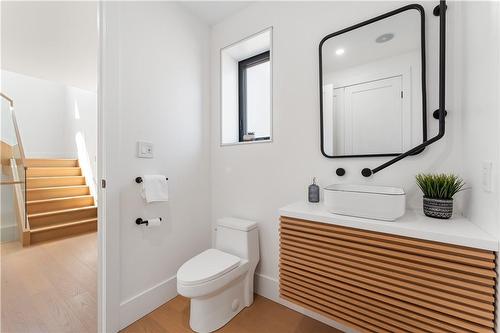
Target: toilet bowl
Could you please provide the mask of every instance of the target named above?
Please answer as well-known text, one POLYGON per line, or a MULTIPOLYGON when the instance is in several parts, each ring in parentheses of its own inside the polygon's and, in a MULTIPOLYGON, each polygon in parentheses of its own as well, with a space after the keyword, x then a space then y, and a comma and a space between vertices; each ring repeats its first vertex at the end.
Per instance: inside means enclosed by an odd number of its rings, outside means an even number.
POLYGON ((180 295, 190 298, 190 327, 197 333, 213 332, 223 326, 244 308, 250 306, 253 302, 253 278, 259 258, 257 223, 251 221, 233 218, 224 218, 217 221, 216 247, 207 250, 190 259, 180 267, 177 273, 177 290, 180 295))

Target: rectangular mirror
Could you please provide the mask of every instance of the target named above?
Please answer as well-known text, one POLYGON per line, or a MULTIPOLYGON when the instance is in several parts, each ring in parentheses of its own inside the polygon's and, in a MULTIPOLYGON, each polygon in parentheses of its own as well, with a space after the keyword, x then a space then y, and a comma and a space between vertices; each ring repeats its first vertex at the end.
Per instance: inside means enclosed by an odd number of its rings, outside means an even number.
POLYGON ((386 14, 326 36, 321 42, 319 48, 320 80, 321 140, 321 148, 323 155, 330 158, 341 157, 389 156, 400 154, 417 146, 427 139, 426 128, 425 46, 425 28, 424 9, 419 5, 409 5, 386 14))

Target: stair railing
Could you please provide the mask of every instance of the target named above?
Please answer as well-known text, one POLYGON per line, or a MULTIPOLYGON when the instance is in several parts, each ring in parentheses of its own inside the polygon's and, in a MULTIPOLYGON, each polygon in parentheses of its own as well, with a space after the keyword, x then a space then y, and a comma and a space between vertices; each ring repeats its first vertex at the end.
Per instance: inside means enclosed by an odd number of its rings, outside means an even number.
POLYGON ((2 123, 1 121, 2 132, 1 140, 2 146, 2 169, 7 170, 3 173, 11 176, 7 179, 2 179, 0 185, 14 185, 15 206, 17 218, 21 236, 20 240, 24 243, 24 238, 29 232, 29 223, 27 217, 27 199, 26 178, 27 172, 26 159, 19 128, 14 110, 14 100, 0 91, 0 96, 2 100, 2 123), (9 104, 5 109, 5 102, 9 104))

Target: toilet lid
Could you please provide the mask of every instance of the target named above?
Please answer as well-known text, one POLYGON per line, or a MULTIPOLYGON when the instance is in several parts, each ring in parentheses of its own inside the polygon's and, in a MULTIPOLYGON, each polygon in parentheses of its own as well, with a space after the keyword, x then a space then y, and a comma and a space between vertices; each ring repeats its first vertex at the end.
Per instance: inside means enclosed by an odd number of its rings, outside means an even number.
POLYGON ((208 249, 189 260, 181 266, 177 273, 177 280, 185 285, 191 285, 200 284, 217 278, 237 267, 240 262, 240 258, 216 249, 208 249))

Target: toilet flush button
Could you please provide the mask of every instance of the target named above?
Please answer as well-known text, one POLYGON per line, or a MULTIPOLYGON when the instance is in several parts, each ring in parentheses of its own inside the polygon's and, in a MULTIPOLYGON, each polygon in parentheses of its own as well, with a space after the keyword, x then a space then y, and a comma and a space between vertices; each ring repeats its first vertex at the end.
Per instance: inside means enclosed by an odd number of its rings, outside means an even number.
POLYGON ((237 299, 233 300, 231 307, 233 312, 238 310, 239 306, 239 301, 240 300, 237 299))

